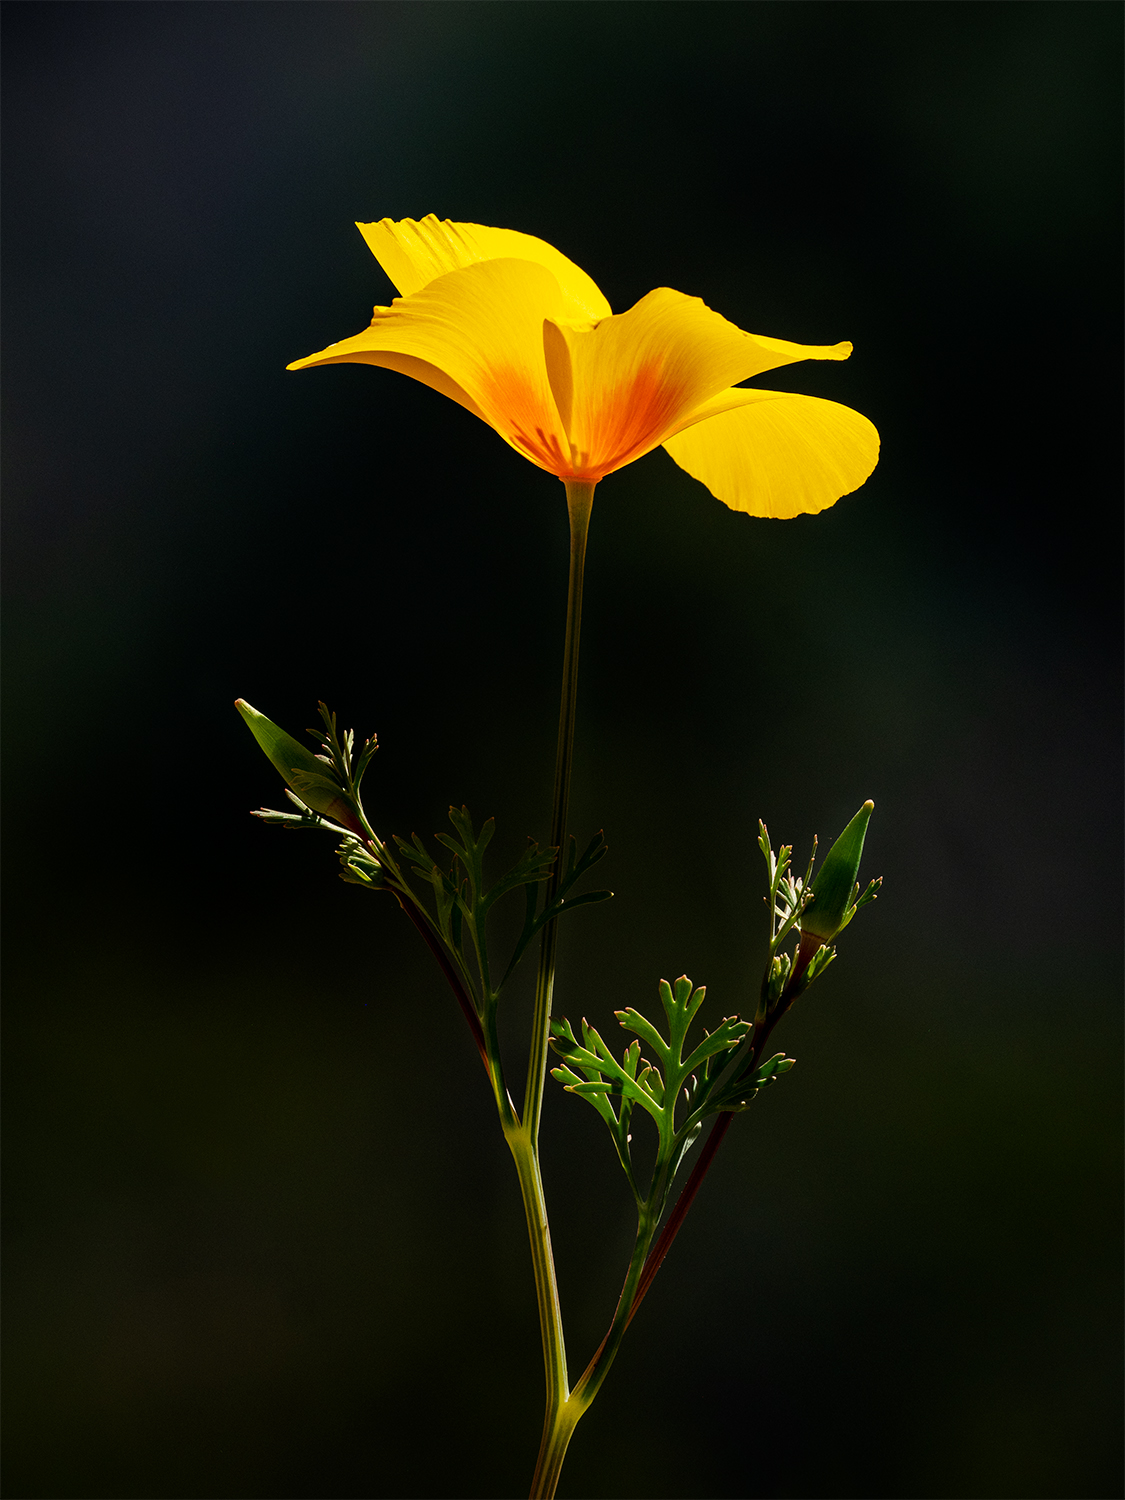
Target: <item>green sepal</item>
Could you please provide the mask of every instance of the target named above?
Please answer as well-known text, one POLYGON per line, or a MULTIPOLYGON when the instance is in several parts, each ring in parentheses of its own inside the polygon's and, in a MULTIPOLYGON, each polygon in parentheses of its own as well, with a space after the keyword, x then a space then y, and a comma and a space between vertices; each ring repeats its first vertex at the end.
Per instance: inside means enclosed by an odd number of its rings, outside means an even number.
POLYGON ((240 698, 235 705, 263 751, 287 784, 303 803, 312 811, 333 819, 356 834, 364 830, 354 803, 330 775, 331 767, 323 757, 316 756, 269 719, 240 698))
POLYGON ((799 924, 802 931, 829 942, 841 929, 855 911, 856 880, 867 828, 875 804, 868 799, 863 805, 831 847, 812 885, 812 902, 800 913, 799 924))

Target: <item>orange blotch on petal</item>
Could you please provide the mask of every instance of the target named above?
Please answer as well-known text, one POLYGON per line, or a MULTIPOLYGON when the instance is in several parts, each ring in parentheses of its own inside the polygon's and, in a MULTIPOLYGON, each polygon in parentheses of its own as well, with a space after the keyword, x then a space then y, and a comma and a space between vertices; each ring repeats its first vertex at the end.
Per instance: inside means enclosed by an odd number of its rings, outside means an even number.
POLYGON ((588 449, 582 456, 591 477, 603 477, 657 446, 679 412, 683 401, 682 383, 666 377, 663 360, 651 360, 630 376, 595 394, 584 403, 581 427, 588 449))
POLYGON ((541 384, 529 378, 526 371, 513 366, 492 366, 481 381, 482 404, 487 412, 488 421, 535 464, 560 477, 570 477, 572 469, 570 446, 564 437, 546 381, 541 384))

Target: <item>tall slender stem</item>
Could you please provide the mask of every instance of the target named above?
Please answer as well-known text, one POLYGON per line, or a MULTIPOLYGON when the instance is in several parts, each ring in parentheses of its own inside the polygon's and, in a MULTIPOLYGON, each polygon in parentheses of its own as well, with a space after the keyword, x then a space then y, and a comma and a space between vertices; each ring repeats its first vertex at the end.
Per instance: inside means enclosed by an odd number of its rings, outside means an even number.
MULTIPOLYGON (((535 1484, 539 1483, 539 1470, 562 1417, 565 1421, 569 1392, 564 1334, 546 1206, 536 1145, 523 1125, 505 1133, 516 1165, 528 1229, 538 1306, 545 1379, 545 1401, 544 1424, 535 1484)), ((532 1496, 541 1493, 533 1484, 532 1496)), ((546 1493, 554 1495, 553 1487, 546 1493)))
MULTIPOLYGON (((543 1434, 531 1494, 535 1497, 553 1497, 569 1438, 580 1412, 570 1400, 564 1334, 538 1156, 538 1137, 547 1062, 557 947, 557 922, 548 922, 541 940, 529 1063, 520 1127, 506 1132, 519 1175, 531 1246, 543 1348, 546 1394, 543 1434)), ((566 486, 570 533, 570 556, 567 614, 550 842, 558 851, 547 889, 547 905, 556 898, 564 862, 575 718, 585 552, 595 482, 568 480, 566 486)))
MULTIPOLYGON (((564 862, 575 717, 585 552, 595 481, 566 480, 566 490, 570 527, 570 560, 567 616, 550 844, 559 850, 547 889, 548 905, 556 895, 564 862)), ((557 921, 545 925, 541 942, 536 991, 531 1052, 521 1117, 533 1143, 537 1142, 544 1086, 557 950, 557 921)))

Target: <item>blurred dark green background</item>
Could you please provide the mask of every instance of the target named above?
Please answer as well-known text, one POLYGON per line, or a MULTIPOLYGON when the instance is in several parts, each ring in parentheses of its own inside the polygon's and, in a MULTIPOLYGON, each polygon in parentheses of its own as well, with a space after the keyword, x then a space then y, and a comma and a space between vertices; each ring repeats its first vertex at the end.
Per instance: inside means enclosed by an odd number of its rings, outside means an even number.
MULTIPOLYGON (((498 817, 502 854, 547 831, 566 560, 563 491, 461 410, 407 379, 355 366, 287 375, 285 363, 359 329, 390 289, 351 221, 428 214, 518 228, 552 241, 592 274, 619 311, 659 284, 697 294, 740 326, 790 340, 855 342, 849 364, 798 366, 766 381, 854 404, 882 429, 885 456, 869 485, 820 517, 772 523, 730 513, 659 452, 606 481, 594 507, 573 826, 608 831, 614 903, 575 917, 564 935, 559 1008, 612 1029, 615 1006, 651 1007, 661 975, 708 983, 707 1021, 749 1004, 765 942, 756 818, 801 849, 876 799, 865 873, 886 875, 885 897, 846 934, 841 960, 782 1031, 800 1067, 736 1126, 600 1400, 577 1433, 559 1493, 569 1496, 1120 1496, 1119 861, 1120 7, 1107 4, 92 4, 9 4, 4 11, 7 741, 7 1495, 12 1496, 488 1496, 525 1494, 538 1437, 541 1383, 532 1287, 516 1182, 461 1018, 412 930, 389 903, 338 884, 331 846, 257 826, 246 809, 279 800, 277 781, 231 707, 238 694, 298 732, 322 697, 381 743, 368 801, 384 831, 438 830, 450 800, 498 817)), ((602 1125, 552 1085, 544 1157, 574 1363, 580 1370, 608 1321, 628 1251, 631 1212, 602 1125)), ((529 973, 507 1019, 521 1069, 529 973)))

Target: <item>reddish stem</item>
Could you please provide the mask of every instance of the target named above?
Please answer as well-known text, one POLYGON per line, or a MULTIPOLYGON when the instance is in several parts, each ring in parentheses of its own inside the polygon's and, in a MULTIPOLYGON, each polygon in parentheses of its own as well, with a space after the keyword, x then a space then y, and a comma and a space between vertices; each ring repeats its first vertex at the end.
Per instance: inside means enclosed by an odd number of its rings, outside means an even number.
POLYGON ((463 984, 437 939, 420 913, 396 892, 400 907, 412 922, 425 941, 451 988, 463 1013, 491 1082, 492 1076, 481 1022, 463 984))
POLYGON ((706 1174, 735 1117, 732 1111, 724 1111, 719 1115, 697 1159, 695 1166, 657 1240, 646 1259, 629 1317, 630 1323, 654 1279, 678 1232, 690 1208, 706 1174))
MULTIPOLYGON (((723 1111, 718 1117, 670 1216, 646 1259, 629 1316, 631 1322, 679 1231, 707 1172, 734 1118, 734 1111, 723 1111)), ((793 1000, 783 995, 775 1011, 755 1028, 752 1056, 754 1064, 762 1063, 765 1043, 793 1000)), ((591 1364, 595 1364, 601 1352, 600 1346, 591 1364)))

